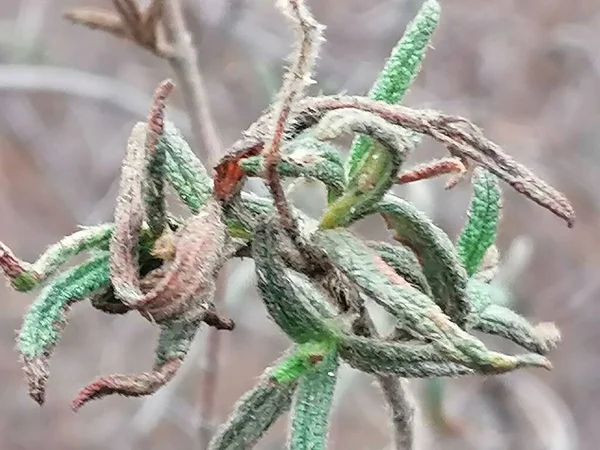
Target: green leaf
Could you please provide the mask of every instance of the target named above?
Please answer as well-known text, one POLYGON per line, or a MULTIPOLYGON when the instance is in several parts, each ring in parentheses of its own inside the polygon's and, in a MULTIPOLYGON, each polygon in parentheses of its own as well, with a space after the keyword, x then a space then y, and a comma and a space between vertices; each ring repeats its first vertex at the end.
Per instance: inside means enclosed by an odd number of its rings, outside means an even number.
POLYGON ((173 359, 183 360, 187 354, 202 322, 200 318, 192 320, 180 319, 172 319, 160 324, 161 331, 160 332, 158 345, 156 351, 156 356, 155 365, 160 366, 173 359))
POLYGON ((320 227, 324 229, 328 229, 347 226, 357 219, 372 211, 373 207, 393 185, 403 162, 410 148, 410 144, 403 137, 398 126, 392 125, 380 117, 369 112, 349 109, 339 109, 331 112, 321 119, 314 132, 316 137, 326 140, 333 139, 348 131, 370 135, 377 140, 380 151, 376 153, 370 153, 361 168, 360 174, 349 182, 347 189, 342 196, 329 205, 322 217, 320 227))
POLYGON ((51 284, 44 288, 25 316, 18 338, 18 347, 25 364, 25 372, 29 382, 31 396, 39 403, 44 402, 45 385, 48 375, 48 360, 56 345, 67 322, 66 315, 70 306, 109 284, 109 273, 108 254, 103 253, 93 257, 88 261, 65 272, 55 279, 51 284))
POLYGON ((560 340, 560 331, 551 323, 541 323, 535 326, 522 316, 499 303, 498 298, 503 293, 497 286, 491 285, 473 278, 469 281, 468 294, 475 308, 468 318, 468 328, 485 333, 499 336, 509 340, 532 352, 545 354, 554 349, 560 340))
POLYGON ((0 264, 8 277, 12 287, 16 290, 22 292, 30 291, 54 275, 59 268, 71 258, 85 251, 94 249, 101 250, 107 250, 109 241, 113 231, 113 224, 103 224, 84 228, 63 238, 57 243, 48 247, 38 260, 31 264, 18 260, 4 244, 0 243, 0 252, 5 254, 4 259, 0 258, 0 264), (14 261, 11 267, 15 266, 21 269, 16 274, 3 264, 5 258, 7 262, 14 261))
POLYGON ((278 383, 273 381, 272 374, 272 369, 268 368, 255 387, 240 398, 226 422, 219 430, 208 446, 208 450, 244 450, 252 448, 277 419, 290 408, 293 394, 297 386, 297 382, 285 383, 278 383))
MULTIPOLYGON (((418 74, 429 43, 439 21, 441 9, 439 3, 434 0, 426 0, 412 22, 408 24, 403 36, 394 48, 382 71, 369 93, 370 98, 392 104, 398 103, 411 85, 418 74)), ((354 177, 372 146, 372 140, 365 136, 360 136, 354 141, 348 162, 348 173, 350 180, 354 177)), ((419 142, 419 136, 406 130, 405 133, 415 144, 419 142)))
POLYGON ((302 375, 296 392, 292 410, 291 427, 291 435, 289 441, 289 450, 325 450, 327 446, 327 439, 329 423, 329 417, 336 383, 339 364, 337 353, 335 350, 326 354, 323 361, 319 362, 316 366, 302 375))
POLYGON ((165 151, 166 156, 165 163, 167 172, 166 177, 184 203, 189 207, 192 212, 197 213, 205 205, 212 193, 213 183, 201 162, 192 150, 180 131, 170 121, 165 121, 163 133, 160 138, 157 144, 157 148, 165 151))
POLYGON ((307 371, 321 362, 324 358, 335 346, 335 342, 331 340, 327 341, 310 341, 306 343, 298 345, 291 355, 274 368, 271 375, 274 381, 281 383, 289 383, 295 381, 307 371))
POLYGON ((367 337, 344 335, 339 342, 338 347, 341 358, 351 366, 363 372, 382 375, 395 375, 407 378, 452 377, 474 373, 473 370, 463 365, 450 362, 431 344, 389 342, 367 337))
POLYGON ((270 315, 277 324, 290 338, 299 343, 324 340, 333 336, 330 322, 335 313, 324 297, 308 278, 287 268, 278 248, 282 243, 283 237, 274 222, 270 221, 256 229, 252 246, 252 256, 255 262, 258 289, 270 315))
POLYGON ((401 244, 391 244, 383 242, 368 242, 369 247, 377 252, 386 264, 393 268, 395 272, 401 276, 414 287, 418 289, 429 297, 432 297, 432 292, 419 261, 413 250, 406 246, 401 244))
MULTIPOLYGON (((309 133, 298 137, 285 146, 278 169, 282 176, 295 178, 302 177, 321 181, 328 189, 328 195, 330 199, 338 198, 342 193, 346 185, 343 161, 338 150, 330 144, 317 139, 309 133)), ((264 156, 253 156, 240 161, 240 166, 249 176, 264 176, 264 156)))
POLYGON ((468 220, 458 240, 457 246, 460 258, 469 276, 473 276, 479 268, 486 252, 495 242, 501 210, 501 192, 496 177, 484 169, 477 167, 473 175, 473 194, 468 215, 468 220))
POLYGON ((461 264, 453 244, 447 234, 433 223, 430 218, 410 203, 393 195, 389 194, 377 205, 377 211, 381 213, 387 225, 395 234, 395 238, 415 251, 420 259, 424 274, 431 289, 433 299, 452 320, 462 326, 470 310, 470 304, 466 296, 467 274, 461 264))

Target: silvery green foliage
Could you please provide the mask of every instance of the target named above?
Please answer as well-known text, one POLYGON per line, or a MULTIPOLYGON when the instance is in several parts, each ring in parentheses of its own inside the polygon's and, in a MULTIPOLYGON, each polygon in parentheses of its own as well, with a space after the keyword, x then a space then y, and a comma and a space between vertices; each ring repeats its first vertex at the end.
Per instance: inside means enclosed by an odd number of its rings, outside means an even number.
MULTIPOLYGON (((202 324, 231 332, 234 321, 220 316, 213 304, 216 278, 222 266, 233 257, 250 257, 255 261, 256 284, 267 313, 294 346, 266 371, 253 389, 240 399, 226 423, 221 426, 210 444, 211 450, 251 448, 284 412, 291 410, 288 446, 291 450, 327 449, 330 408, 341 363, 376 377, 392 410, 397 442, 413 443, 412 435, 399 440, 398 433, 412 433, 412 410, 398 378, 455 377, 478 374, 491 375, 527 367, 551 368, 546 355, 559 341, 558 330, 551 324, 534 325, 498 301, 498 287, 491 284, 497 262, 495 243, 501 208, 501 194, 496 176, 572 224, 575 215, 564 197, 510 158, 465 119, 396 106, 416 77, 440 15, 440 5, 434 0, 427 0, 394 50, 368 97, 305 97, 324 29, 316 22, 302 0, 278 0, 278 5, 297 31, 298 38, 281 89, 270 108, 240 138, 209 174, 177 128, 165 118, 165 101, 174 84, 167 80, 158 87, 147 121, 136 124, 127 143, 113 222, 79 230, 51 247, 33 264, 21 260, 5 245, 0 242, 0 266, 12 287, 21 292, 42 289, 24 318, 18 344, 33 399, 44 402, 49 358, 67 322, 69 306, 86 298, 97 311, 114 314, 138 313, 160 329, 154 363, 147 373, 105 375, 82 389, 72 405, 75 411, 89 401, 113 394, 136 396, 150 395, 174 378, 202 324), (465 158, 480 165, 473 173, 473 196, 465 226, 456 244, 434 221, 407 201, 390 193, 400 174, 407 155, 414 150, 421 134, 427 134, 449 147, 456 167, 465 158), (317 222, 289 205, 281 180, 304 177, 322 182, 328 190, 327 207, 317 222), (395 243, 365 241, 346 228, 372 214, 383 218, 395 243), (473 331, 501 336, 518 344, 530 353, 511 355, 490 350, 473 331), (395 328, 390 336, 379 336, 366 308, 372 302, 380 305, 393 317, 395 328), (272 196, 263 198, 242 191, 247 177, 265 178, 272 196), (348 161, 331 141, 344 133, 357 134, 348 161), (165 196, 172 188, 189 211, 183 218, 171 213, 165 196), (88 252, 88 259, 79 265, 63 270, 70 257, 88 252)), ((449 172, 441 163, 406 172, 417 180, 449 172)))

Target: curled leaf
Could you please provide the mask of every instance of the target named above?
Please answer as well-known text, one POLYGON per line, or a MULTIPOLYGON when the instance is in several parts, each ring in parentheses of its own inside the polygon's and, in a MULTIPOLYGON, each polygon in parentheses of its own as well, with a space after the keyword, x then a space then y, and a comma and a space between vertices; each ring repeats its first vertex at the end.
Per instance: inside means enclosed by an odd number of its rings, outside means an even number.
POLYGON ((164 147, 156 145, 163 133, 163 125, 167 98, 174 86, 171 80, 165 80, 159 86, 154 93, 152 105, 147 121, 148 125, 145 142, 145 181, 143 185, 144 199, 147 210, 147 219, 151 233, 155 236, 160 236, 167 225, 165 192, 164 191, 165 164, 166 154, 164 147))
MULTIPOLYGON (((132 261, 131 255, 111 254, 112 280, 117 296, 132 308, 144 311, 156 320, 162 320, 185 312, 190 313, 190 302, 196 298, 200 298, 214 289, 214 276, 221 263, 226 241, 226 228, 222 218, 222 207, 218 201, 211 199, 200 213, 187 219, 184 225, 178 230, 175 245, 175 258, 168 266, 156 271, 151 279, 147 280, 145 292, 142 292, 136 262, 134 266, 135 272, 128 280, 118 271, 119 267, 126 266, 128 261, 132 261)), ((207 305, 197 304, 192 310, 201 314, 207 305)), ((132 267, 127 266, 128 272, 132 267)))
POLYGON ((66 315, 71 305, 83 299, 109 284, 108 255, 104 253, 94 257, 88 261, 65 272, 58 277, 49 285, 43 289, 25 316, 18 338, 18 347, 24 363, 25 374, 29 384, 30 396, 40 404, 44 403, 46 382, 49 375, 48 370, 48 361, 56 345, 67 322, 66 315))
POLYGON ((321 120, 314 131, 315 137, 325 140, 333 139, 348 131, 366 134, 376 139, 382 151, 369 153, 361 166, 359 175, 350 181, 344 194, 330 205, 321 218, 321 228, 326 229, 345 226, 362 216, 376 204, 390 188, 393 184, 407 153, 411 147, 402 134, 399 127, 391 126, 383 119, 377 116, 366 112, 348 110, 332 111, 321 120))
MULTIPOLYGON (((285 177, 301 177, 319 180, 328 188, 330 198, 340 196, 345 187, 345 179, 343 163, 338 151, 329 144, 318 140, 313 137, 304 137, 296 139, 286 146, 286 152, 281 158, 278 168, 281 175, 285 177)), ((264 176, 264 157, 257 156, 247 158, 240 162, 240 167, 251 176, 264 176)))
POLYGON ((109 375, 96 380, 81 390, 72 404, 73 411, 77 411, 85 404, 92 400, 99 399, 107 395, 116 394, 127 396, 143 396, 153 394, 161 387, 171 380, 177 371, 181 364, 181 360, 171 360, 152 371, 138 374, 121 374, 109 375))
POLYGON ((467 277, 452 243, 448 236, 425 215, 410 203, 392 195, 387 195, 377 206, 377 211, 381 213, 387 225, 393 232, 395 238, 415 251, 421 262, 424 274, 431 289, 432 297, 442 310, 458 324, 463 325, 470 310, 470 305, 466 295, 467 277))
POLYGON ((117 394, 125 396, 146 396, 154 393, 173 378, 187 354, 201 323, 200 319, 190 320, 176 319, 162 323, 156 355, 155 365, 152 371, 138 374, 114 374, 99 378, 82 389, 72 404, 72 409, 76 411, 89 401, 99 399, 109 395, 117 394))
POLYGON ((446 189, 451 189, 456 183, 457 177, 460 178, 466 174, 467 170, 464 163, 459 158, 453 157, 448 157, 435 160, 412 167, 398 175, 396 182, 398 184, 405 184, 449 174, 455 174, 446 185, 446 189))
POLYGON ((103 224, 90 227, 85 227, 71 235, 62 239, 57 243, 52 245, 32 264, 24 262, 15 257, 11 250, 0 242, 0 266, 8 278, 13 288, 19 291, 30 291, 51 276, 66 262, 74 256, 87 250, 96 249, 108 249, 108 243, 113 230, 113 224, 103 224))
POLYGON ((524 195, 566 221, 569 227, 574 226, 575 214, 567 198, 509 156, 496 144, 485 138, 481 130, 467 120, 461 117, 449 116, 439 112, 430 110, 416 110, 397 105, 390 105, 361 97, 348 96, 334 97, 323 96, 303 99, 297 106, 294 131, 298 133, 318 122, 324 115, 333 110, 351 108, 373 113, 392 123, 432 137, 446 146, 452 155, 470 161, 485 168, 524 195))
POLYGON ((536 326, 532 326, 526 319, 513 311, 505 307, 496 305, 490 305, 481 312, 471 319, 473 322, 473 329, 486 333, 503 337, 510 340, 528 350, 529 351, 541 354, 545 354, 554 349, 560 340, 560 333, 554 324, 550 323, 541 323, 536 326))
POLYGON ((256 229, 252 246, 252 256, 255 262, 258 289, 270 315, 282 330, 295 341, 301 343, 312 341, 321 341, 333 335, 327 320, 333 317, 333 312, 322 295, 309 279, 287 268, 279 252, 285 241, 282 231, 276 228, 275 224, 271 221, 256 229), (318 310, 314 305, 315 303, 321 305, 318 310), (328 316, 323 314, 329 312, 328 316))
POLYGON ((134 127, 128 141, 126 155, 122 166, 120 183, 114 216, 116 221, 110 244, 111 262, 111 280, 118 298, 131 306, 142 296, 139 285, 138 266, 137 262, 140 233, 145 214, 142 189, 145 159, 144 149, 147 126, 142 123, 137 123, 134 127))
POLYGON ((488 249, 495 242, 501 210, 501 193, 496 178, 490 173, 481 168, 476 168, 473 175, 473 195, 469 209, 467 222, 459 237, 457 244, 458 252, 463 265, 469 277, 477 272, 488 249))
POLYGON ((475 308, 468 319, 469 328, 475 330, 505 338, 530 351, 541 354, 545 354, 554 349, 560 340, 560 332, 553 323, 541 323, 534 326, 522 316, 505 306, 498 304, 497 298, 496 287, 476 279, 471 279, 469 283, 468 292, 475 308))
POLYGON ((418 258, 410 248, 404 245, 400 244, 395 245, 383 242, 368 242, 369 247, 376 251, 386 264, 393 268, 395 272, 402 276, 406 281, 419 290, 430 297, 432 297, 432 292, 424 273, 418 258))

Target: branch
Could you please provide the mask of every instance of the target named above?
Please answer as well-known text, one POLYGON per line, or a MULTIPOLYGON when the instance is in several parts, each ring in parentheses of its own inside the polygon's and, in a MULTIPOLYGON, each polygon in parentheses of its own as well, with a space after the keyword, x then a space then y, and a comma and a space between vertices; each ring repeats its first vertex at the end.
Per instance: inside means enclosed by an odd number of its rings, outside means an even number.
POLYGON ((280 160, 280 148, 292 107, 301 95, 305 87, 312 82, 310 77, 322 39, 322 26, 312 17, 303 0, 280 0, 277 5, 287 17, 294 23, 298 37, 298 42, 291 56, 291 65, 286 73, 280 90, 273 108, 272 137, 265 147, 265 175, 277 210, 280 216, 281 223, 284 229, 293 235, 297 235, 294 218, 293 218, 282 186, 278 167, 280 160))
POLYGON ((217 162, 221 153, 222 145, 210 110, 205 85, 197 61, 196 52, 192 44, 192 38, 186 27, 180 0, 171 0, 164 3, 163 11, 163 25, 165 34, 173 49, 171 55, 167 58, 178 79, 194 133, 196 145, 202 145, 206 153, 207 165, 213 167, 217 162))
POLYGON ((190 35, 185 24, 180 0, 171 0, 167 2, 160 0, 153 0, 143 11, 136 0, 112 0, 116 12, 102 9, 78 8, 65 12, 64 16, 71 21, 89 28, 102 30, 117 37, 129 40, 169 62, 178 80, 190 120, 196 146, 205 148, 207 162, 211 167, 215 165, 220 155, 222 146, 208 104, 206 91, 200 70, 197 65, 197 59, 190 35))
POLYGON ((385 398, 391 409, 392 415, 392 421, 394 428, 394 441, 396 450, 412 450, 414 447, 414 418, 416 407, 408 388, 408 382, 409 381, 391 376, 379 376, 379 383, 385 398))

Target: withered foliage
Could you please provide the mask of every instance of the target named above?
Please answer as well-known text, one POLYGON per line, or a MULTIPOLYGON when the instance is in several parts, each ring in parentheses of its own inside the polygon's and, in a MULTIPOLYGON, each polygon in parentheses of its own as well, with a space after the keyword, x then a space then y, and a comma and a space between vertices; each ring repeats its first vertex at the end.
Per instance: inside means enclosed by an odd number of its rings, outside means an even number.
MULTIPOLYGON (((65 325, 71 304, 89 299, 92 306, 103 313, 124 314, 134 310, 161 329, 153 367, 147 373, 103 376, 82 389, 72 405, 75 410, 88 401, 112 394, 139 396, 151 394, 175 377, 201 324, 232 331, 234 322, 219 315, 212 302, 217 274, 226 261, 243 255, 255 259, 257 285, 269 316, 295 344, 237 404, 231 416, 211 442, 210 449, 250 448, 283 412, 292 409, 289 443, 291 449, 325 449, 330 408, 340 363, 346 363, 377 378, 391 408, 397 448, 412 448, 412 406, 404 386, 397 378, 456 377, 469 374, 498 374, 526 367, 552 367, 546 355, 561 339, 553 324, 534 325, 505 306, 495 303, 491 283, 500 259, 494 244, 501 213, 500 179, 573 226, 574 211, 561 194, 510 157, 468 120, 435 111, 408 108, 397 104, 417 74, 441 10, 436 0, 427 0, 396 47, 369 96, 305 96, 325 28, 315 20, 302 0, 279 0, 278 6, 297 31, 297 41, 276 100, 230 149, 215 168, 212 180, 174 125, 165 119, 165 101, 174 84, 168 79, 157 88, 147 122, 135 124, 127 144, 113 222, 80 230, 49 249, 32 265, 20 260, 0 242, 0 264, 12 287, 23 292, 43 287, 24 319, 18 342, 32 398, 43 404, 49 359, 65 325), (462 233, 454 240, 416 207, 390 192, 394 185, 424 180, 446 174, 452 175, 447 188, 472 174, 473 197, 462 233), (302 177, 320 180, 328 190, 326 210, 317 222, 291 206, 283 186, 285 179, 302 177), (381 215, 397 243, 365 242, 346 228, 370 215, 381 215), (422 136, 429 136, 443 144, 451 155, 410 168, 403 167, 407 156, 417 149, 422 136), (511 356, 491 350, 473 334, 475 330, 508 338, 529 352, 511 356), (389 336, 380 336, 367 312, 367 302, 376 302, 395 319, 395 329, 389 336), (263 177, 270 190, 271 198, 259 198, 242 190, 247 177, 263 177), (164 195, 169 186, 190 209, 187 217, 172 215, 164 195), (357 134, 347 162, 331 140, 345 133, 357 134), (85 263, 60 271, 71 257, 84 251, 91 253, 85 263)), ((161 30, 163 2, 153 0, 145 10, 132 0, 114 0, 115 12, 79 9, 66 13, 72 21, 131 40, 165 58, 172 56, 161 30)))

